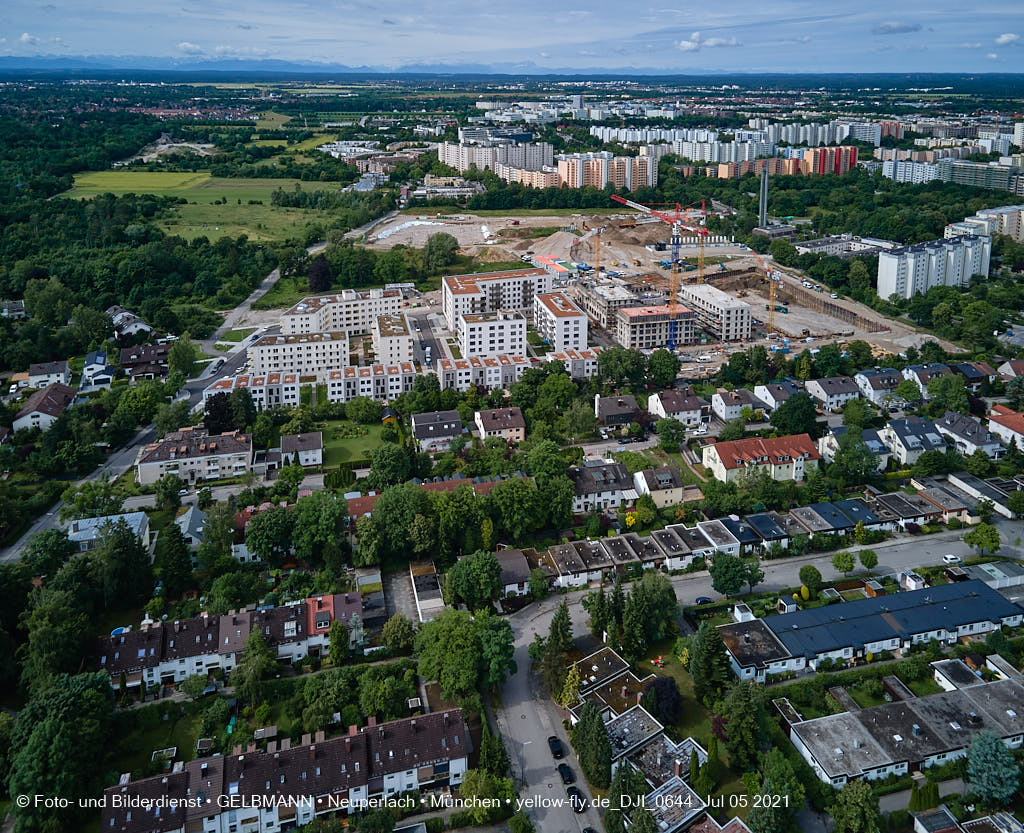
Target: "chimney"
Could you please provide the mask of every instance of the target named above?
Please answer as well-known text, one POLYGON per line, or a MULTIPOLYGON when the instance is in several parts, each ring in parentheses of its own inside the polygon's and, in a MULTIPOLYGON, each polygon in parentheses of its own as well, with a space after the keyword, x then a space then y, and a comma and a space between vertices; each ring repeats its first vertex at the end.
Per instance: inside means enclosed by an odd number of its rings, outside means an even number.
POLYGON ((348 736, 355 736, 358 732, 358 726, 354 724, 349 726, 348 731, 348 736))
POLYGON ((309 746, 309 760, 314 761, 316 760, 316 744, 309 746))
POLYGON ((324 730, 319 730, 314 734, 314 739, 316 743, 320 743, 324 742, 325 738, 325 734, 324 730))
POLYGON ((370 715, 367 719, 367 728, 374 728, 377 724, 375 715, 370 715))
POLYGON ((621 695, 620 695, 623 699, 626 697, 627 691, 627 687, 628 686, 624 685, 621 688, 621 695))
POLYGON ((682 769, 682 761, 677 758, 674 762, 674 775, 677 777, 682 777, 683 774, 682 769))

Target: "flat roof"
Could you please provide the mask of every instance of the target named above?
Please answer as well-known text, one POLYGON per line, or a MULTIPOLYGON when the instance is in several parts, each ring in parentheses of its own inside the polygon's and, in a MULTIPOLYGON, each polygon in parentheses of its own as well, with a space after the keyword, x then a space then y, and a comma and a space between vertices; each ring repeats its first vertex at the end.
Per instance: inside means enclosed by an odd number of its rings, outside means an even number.
POLYGON ((573 663, 580 675, 580 694, 584 695, 594 688, 611 679, 616 677, 629 670, 629 664, 611 648, 605 647, 573 663))
POLYGON ((536 295, 536 300, 542 304, 550 313, 553 316, 559 318, 569 318, 584 317, 585 313, 567 296, 563 293, 559 292, 543 293, 536 295))
POLYGON ((644 742, 663 731, 662 725, 639 704, 606 723, 606 728, 611 746, 613 761, 627 754, 644 742))
POLYGON ((381 336, 386 337, 411 336, 408 320, 404 314, 391 314, 378 316, 376 320, 376 326, 381 336))
POLYGON ((790 725, 790 731, 798 737, 830 778, 845 775, 855 776, 869 770, 885 766, 892 761, 891 756, 877 741, 872 734, 857 718, 854 713, 845 712, 790 725))
POLYGON ((719 632, 729 652, 734 656, 741 667, 763 667, 773 662, 785 659, 791 654, 763 619, 755 619, 744 622, 730 623, 719 627, 719 632))

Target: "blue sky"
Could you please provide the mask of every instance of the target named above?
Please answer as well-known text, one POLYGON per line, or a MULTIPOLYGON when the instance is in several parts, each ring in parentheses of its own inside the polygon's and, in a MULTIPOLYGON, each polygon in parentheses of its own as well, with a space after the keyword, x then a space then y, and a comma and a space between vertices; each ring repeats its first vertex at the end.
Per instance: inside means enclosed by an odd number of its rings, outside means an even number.
POLYGON ((135 0, 4 0, 0 9, 0 55, 140 55, 187 59, 212 58, 261 58, 394 67, 412 63, 479 64, 621 69, 652 67, 691 73, 724 72, 1013 72, 1024 71, 1024 14, 1020 0, 988 0, 953 11, 951 3, 915 0, 832 3, 785 0, 770 3, 739 0, 690 8, 671 2, 592 1, 491 3, 478 0, 390 0, 386 2, 282 0, 172 0, 164 4, 135 0))

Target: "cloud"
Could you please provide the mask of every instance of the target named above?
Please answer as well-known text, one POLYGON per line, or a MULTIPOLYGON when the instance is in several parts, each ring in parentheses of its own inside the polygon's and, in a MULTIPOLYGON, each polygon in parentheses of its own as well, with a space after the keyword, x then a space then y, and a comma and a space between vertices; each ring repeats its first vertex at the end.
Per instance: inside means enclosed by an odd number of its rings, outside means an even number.
POLYGON ((218 56, 251 57, 267 57, 270 53, 266 50, 253 47, 235 47, 228 45, 218 45, 213 49, 213 53, 218 56))
POLYGON ((978 42, 966 42, 961 44, 961 47, 967 49, 979 49, 983 47, 982 43, 978 42))
POLYGON ((1003 33, 994 40, 997 45, 1017 45, 1021 43, 1021 35, 1014 33, 1003 33))
POLYGON ((991 53, 987 53, 986 58, 992 60, 997 60, 998 58, 998 54, 993 52, 989 52, 991 53))
POLYGON ((184 41, 177 44, 177 49, 181 52, 192 55, 200 54, 204 51, 202 47, 190 42, 184 41))
POLYGON ((688 40, 683 40, 678 43, 677 47, 680 51, 687 52, 699 51, 702 48, 731 47, 735 47, 743 45, 735 37, 727 38, 714 37, 710 38, 703 38, 699 32, 693 32, 688 40))
POLYGON ((904 34, 918 31, 922 28, 920 24, 897 21, 886 21, 878 24, 872 29, 872 33, 878 35, 904 34))
POLYGON ((42 43, 41 39, 26 32, 19 37, 19 42, 26 45, 38 45, 42 43))

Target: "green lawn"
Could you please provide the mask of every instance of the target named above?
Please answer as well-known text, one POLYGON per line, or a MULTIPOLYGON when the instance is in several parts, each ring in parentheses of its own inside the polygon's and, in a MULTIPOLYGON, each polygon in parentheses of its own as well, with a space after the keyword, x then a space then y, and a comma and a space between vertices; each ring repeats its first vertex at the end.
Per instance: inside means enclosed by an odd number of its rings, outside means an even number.
POLYGON ((253 334, 257 328, 243 328, 241 329, 233 329, 228 331, 222 335, 219 341, 226 342, 239 343, 253 334))
POLYGON ((181 197, 188 200, 188 204, 175 206, 169 215, 158 222, 165 231, 189 239, 204 236, 214 239, 224 236, 235 237, 244 234, 254 240, 280 240, 300 234, 308 221, 321 215, 316 210, 278 207, 270 205, 273 192, 279 188, 291 191, 297 184, 309 190, 338 188, 334 183, 306 183, 293 179, 258 179, 210 177, 209 173, 130 171, 100 171, 76 175, 74 188, 62 195, 71 198, 88 198, 107 192, 116 194, 141 193, 181 197))
POLYGON ((253 309, 276 309, 290 307, 310 294, 308 286, 308 278, 304 276, 281 277, 262 297, 253 304, 253 309))
POLYGON ((201 728, 201 717, 197 715, 181 717, 176 716, 165 721, 161 720, 151 729, 137 728, 123 737, 117 745, 111 767, 119 772, 132 772, 136 777, 148 767, 153 750, 177 746, 177 760, 190 761, 196 756, 195 748, 201 728))
POLYGON ((253 141, 247 144, 248 147, 278 147, 284 151, 310 151, 314 150, 321 145, 335 138, 335 134, 331 134, 321 133, 303 141, 290 144, 284 139, 262 139, 253 141))
POLYGON ((426 213, 434 213, 471 214, 477 216, 556 216, 621 214, 629 210, 620 207, 598 208, 588 208, 584 209, 576 208, 519 209, 488 210, 471 210, 459 205, 451 205, 439 207, 432 206, 428 208, 421 207, 404 209, 401 213, 406 214, 418 215, 426 213))
POLYGON ((324 436, 324 465, 329 468, 349 461, 365 459, 369 457, 370 452, 384 444, 381 438, 381 425, 358 426, 368 431, 364 435, 356 437, 344 437, 338 436, 339 429, 343 426, 353 426, 354 422, 333 420, 327 422, 323 430, 324 436))
POLYGON ((292 117, 271 111, 260 114, 259 118, 255 123, 255 127, 264 129, 268 128, 272 129, 279 128, 290 122, 292 117))

